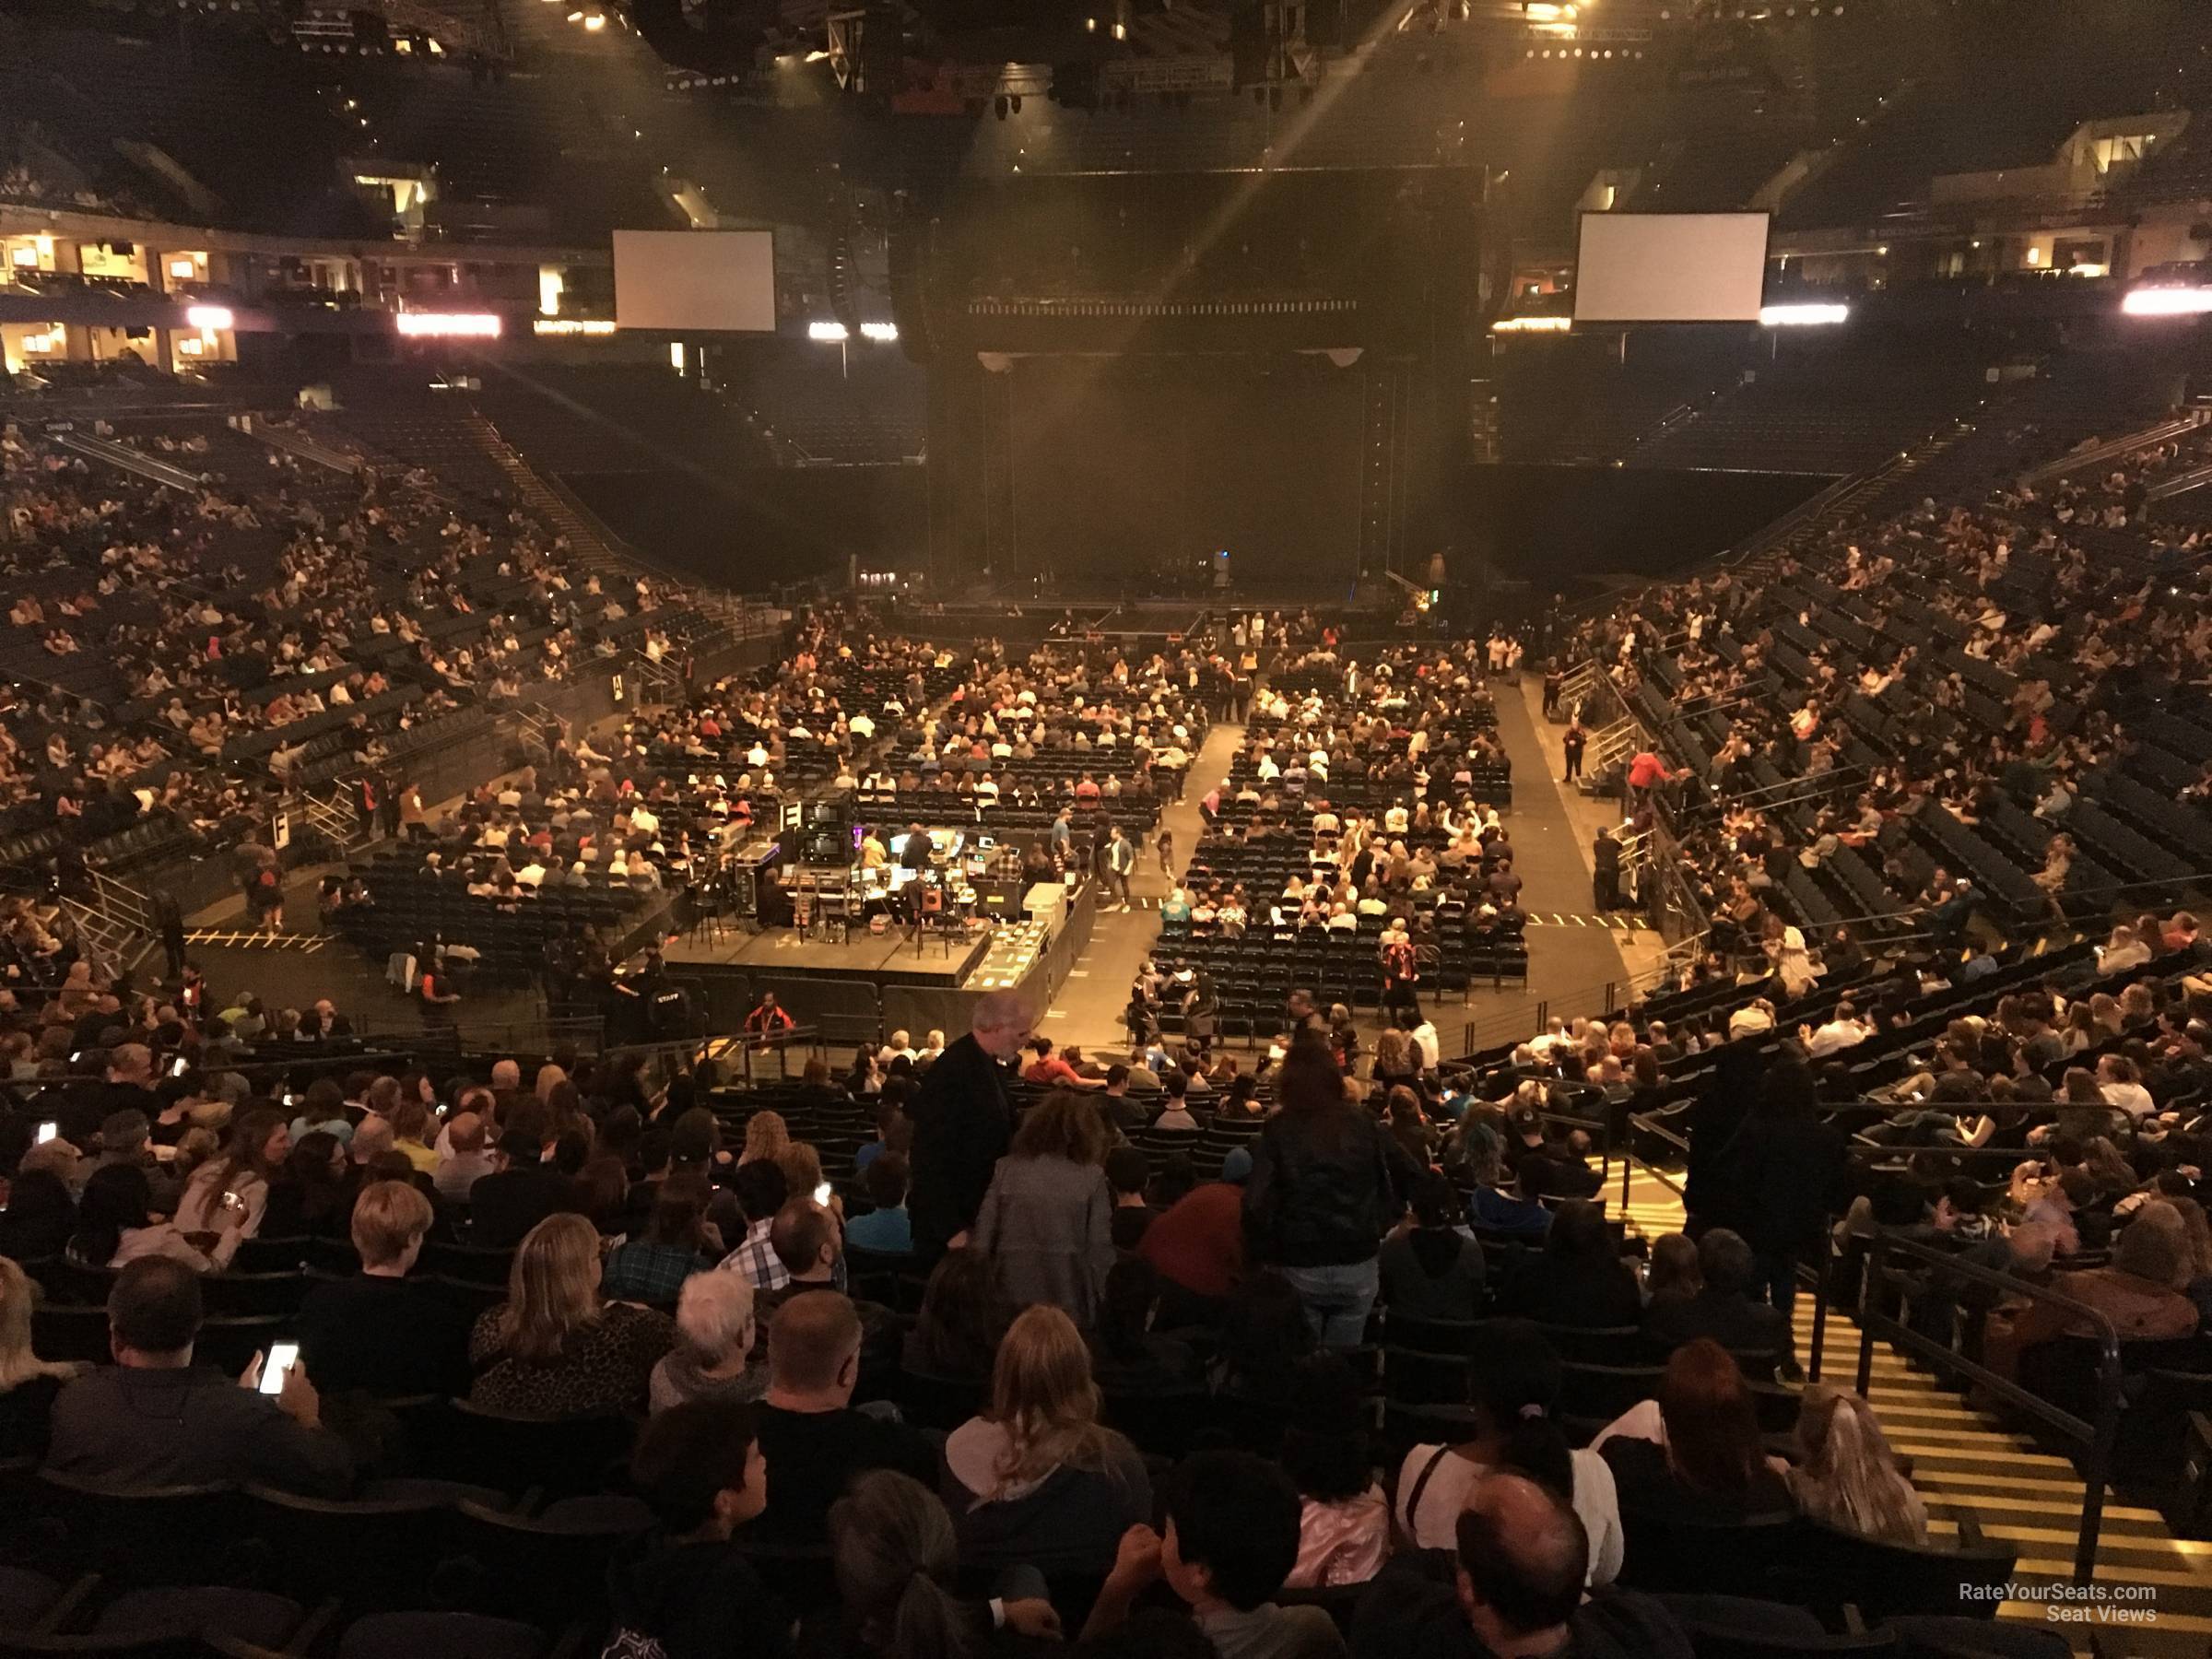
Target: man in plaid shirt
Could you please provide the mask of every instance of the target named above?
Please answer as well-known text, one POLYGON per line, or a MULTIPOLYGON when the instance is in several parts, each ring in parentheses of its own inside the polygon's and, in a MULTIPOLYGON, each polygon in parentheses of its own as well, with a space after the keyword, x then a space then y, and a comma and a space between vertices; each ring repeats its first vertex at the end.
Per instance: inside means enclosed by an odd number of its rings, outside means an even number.
POLYGON ((788 1193, 782 1171, 772 1161, 759 1159, 740 1168, 734 1183, 735 1194, 749 1222, 744 1239, 720 1263, 721 1269, 742 1273, 757 1290, 780 1290, 791 1283, 791 1274, 773 1249, 769 1236, 772 1223, 788 1193))

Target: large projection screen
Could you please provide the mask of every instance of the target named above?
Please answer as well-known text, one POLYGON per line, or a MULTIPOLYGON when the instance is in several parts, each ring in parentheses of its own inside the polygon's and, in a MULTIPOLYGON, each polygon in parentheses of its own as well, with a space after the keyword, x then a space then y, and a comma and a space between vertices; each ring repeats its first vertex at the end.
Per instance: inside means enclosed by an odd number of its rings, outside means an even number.
POLYGON ((772 231, 763 230, 646 231, 617 230, 614 234, 617 323, 619 328, 697 332, 773 332, 776 323, 772 231))
POLYGON ((1766 214, 1646 214, 1588 212, 1582 215, 1573 315, 1578 324, 1758 322, 1763 292, 1769 221, 1766 214))

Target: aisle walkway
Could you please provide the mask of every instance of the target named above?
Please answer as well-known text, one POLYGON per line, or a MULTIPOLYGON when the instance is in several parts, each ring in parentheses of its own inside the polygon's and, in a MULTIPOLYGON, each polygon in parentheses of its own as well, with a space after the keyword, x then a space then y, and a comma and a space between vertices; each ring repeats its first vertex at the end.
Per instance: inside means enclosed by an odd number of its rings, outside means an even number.
MULTIPOLYGON (((1547 1001, 1554 1014, 1595 1013, 1604 1007, 1604 986, 1628 978, 1621 945, 1627 934, 1603 923, 1591 925, 1593 890, 1585 841, 1558 783, 1558 759, 1546 753, 1528 701, 1507 684, 1496 697, 1500 738, 1512 767, 1513 799, 1504 818, 1524 887, 1521 900, 1536 924, 1528 929, 1529 975, 1526 989, 1476 990, 1464 1018, 1470 1030, 1466 1051, 1536 1034, 1535 1005, 1547 1001)), ((1447 1008, 1444 1015, 1458 1018, 1459 1010, 1447 1008)))
MULTIPOLYGON (((1135 902, 1130 912, 1104 912, 1096 916, 1090 941, 1038 1030, 1059 1044, 1077 1043, 1088 1054, 1124 1050, 1127 1041, 1123 1015, 1138 966, 1151 951, 1159 932, 1158 906, 1171 884, 1159 869, 1153 843, 1157 827, 1143 844, 1132 887, 1135 902)), ((1176 875, 1187 867, 1201 833, 1200 797, 1229 774, 1230 763, 1244 736, 1242 724, 1221 724, 1212 726, 1190 769, 1183 798, 1165 807, 1159 824, 1172 833, 1176 875)))
MULTIPOLYGON (((1932 1530, 1940 1540, 1958 1536, 1959 1512, 1971 1513, 1984 1537, 2018 1547, 2015 1583, 2029 1586, 2069 1583, 2085 1487, 2072 1465, 1938 1384, 1931 1373, 1879 1345, 1873 1357, 1869 1398, 1895 1451, 1912 1461, 1913 1482, 1930 1508, 1932 1530)), ((2205 1654, 2212 1630, 2212 1542, 2176 1538, 2154 1509, 2124 1503, 2107 1488, 2095 1582, 2106 1585, 2147 1586, 2149 1598, 2112 1604, 2157 1613, 2154 1626, 2101 1626, 2109 1653, 2147 1659, 2205 1654)), ((1678 1230, 1683 1218, 1679 1199, 1640 1165, 1630 1184, 1629 1218, 1647 1236, 1678 1230)), ((1821 1378, 1849 1387, 1855 1382, 1862 1334, 1848 1315, 1831 1308, 1821 1344, 1821 1378)), ((2046 1625, 2045 1603, 2016 1599, 2001 1606, 1999 1617, 2030 1625, 2046 1625)), ((1795 1311, 1797 1346, 1808 1361, 1814 1343, 1811 1298, 1800 1297, 1795 1311)), ((2088 1626, 2065 1630, 2078 1652, 2088 1652, 2088 1626)), ((1618 1175, 1608 1195, 1618 1205, 1618 1175)))

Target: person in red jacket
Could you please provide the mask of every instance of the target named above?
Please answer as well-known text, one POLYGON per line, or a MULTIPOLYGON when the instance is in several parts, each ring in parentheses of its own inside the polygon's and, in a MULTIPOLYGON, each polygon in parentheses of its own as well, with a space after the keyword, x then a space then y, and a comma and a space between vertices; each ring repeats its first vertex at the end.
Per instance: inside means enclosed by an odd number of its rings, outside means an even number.
POLYGON ((1218 1321, 1222 1306, 1243 1275, 1245 1257, 1241 1212, 1242 1184, 1253 1167, 1251 1152, 1236 1147, 1224 1157, 1221 1181, 1199 1184, 1148 1224, 1135 1252, 1151 1264, 1165 1283, 1161 1317, 1181 1324, 1218 1321))

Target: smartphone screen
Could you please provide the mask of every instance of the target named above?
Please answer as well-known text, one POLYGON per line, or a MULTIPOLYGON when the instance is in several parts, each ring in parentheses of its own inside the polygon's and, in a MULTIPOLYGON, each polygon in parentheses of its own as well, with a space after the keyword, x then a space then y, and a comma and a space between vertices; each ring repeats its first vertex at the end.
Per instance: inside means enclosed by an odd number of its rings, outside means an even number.
POLYGON ((816 1203, 826 1206, 830 1202, 832 1193, 832 1184, 827 1181, 818 1184, 814 1191, 814 1199, 816 1203))
POLYGON ((170 1074, 172 1078, 182 1078, 190 1068, 190 1061, 188 1057, 181 1055, 172 1064, 170 1074))
POLYGON ((299 1344, 291 1342, 272 1343, 259 1379, 258 1393, 273 1396, 280 1394, 286 1375, 298 1359, 299 1344))
POLYGON ((58 1136, 59 1129, 58 1121, 49 1120, 41 1123, 37 1127, 34 1143, 41 1145, 53 1140, 58 1136))

